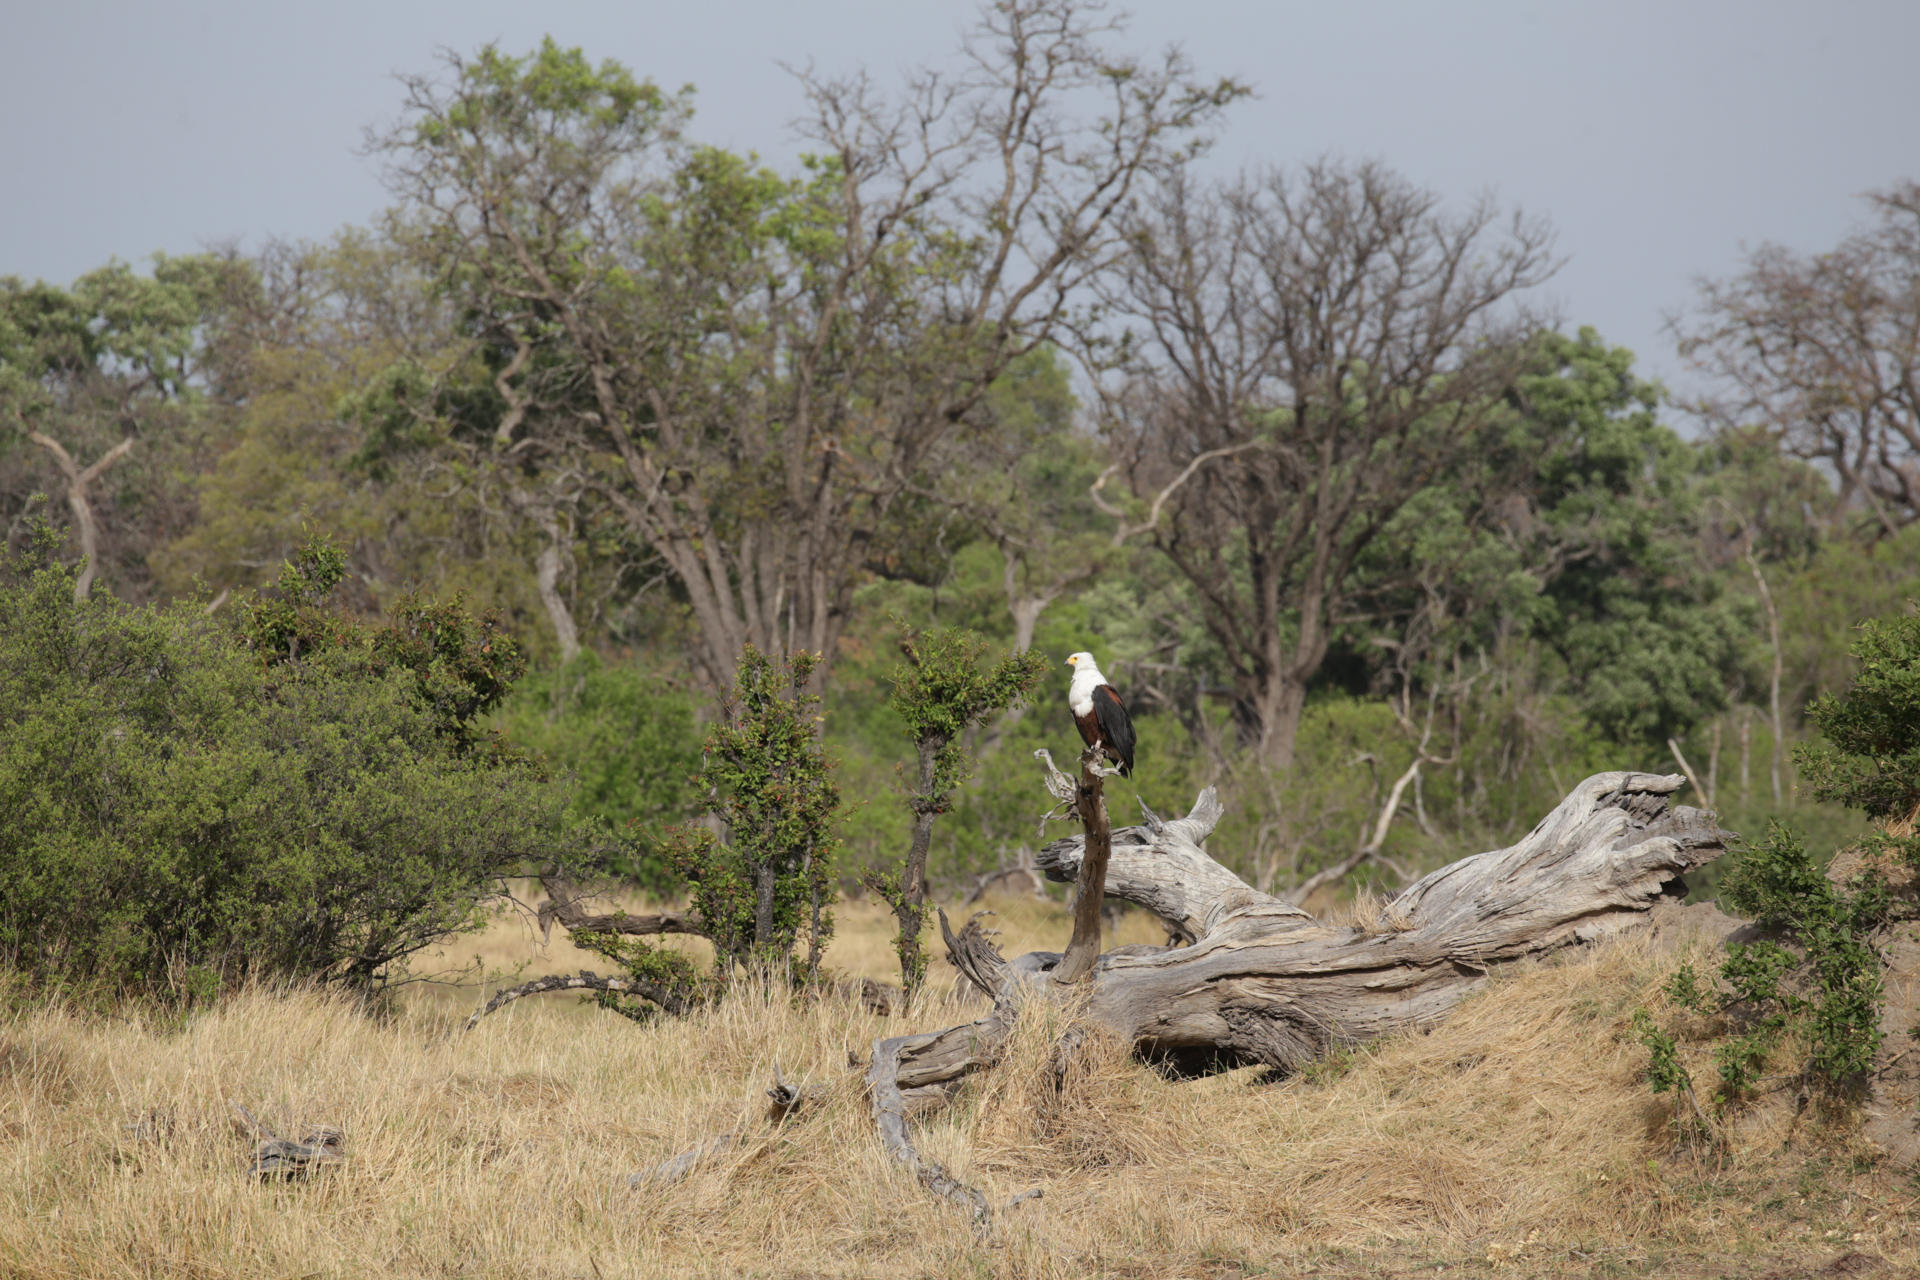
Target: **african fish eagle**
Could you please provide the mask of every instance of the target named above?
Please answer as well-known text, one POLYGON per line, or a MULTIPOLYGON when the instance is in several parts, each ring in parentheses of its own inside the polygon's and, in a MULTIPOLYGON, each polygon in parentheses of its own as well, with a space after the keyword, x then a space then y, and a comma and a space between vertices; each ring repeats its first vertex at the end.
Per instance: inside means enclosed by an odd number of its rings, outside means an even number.
POLYGON ((1134 765, 1135 733, 1125 706, 1116 690, 1107 682, 1090 653, 1080 652, 1067 657, 1067 664, 1075 668, 1069 691, 1069 705, 1082 737, 1089 746, 1099 747, 1118 765, 1121 776, 1130 777, 1134 765))

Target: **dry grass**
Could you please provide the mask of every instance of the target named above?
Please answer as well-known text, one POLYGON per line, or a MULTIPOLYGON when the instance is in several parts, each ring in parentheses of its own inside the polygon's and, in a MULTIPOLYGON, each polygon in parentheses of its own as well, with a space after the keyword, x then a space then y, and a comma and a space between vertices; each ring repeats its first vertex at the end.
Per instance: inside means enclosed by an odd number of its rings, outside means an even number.
MULTIPOLYGON (((925 1149, 1002 1202, 1033 1185, 1045 1188, 986 1241, 881 1158, 849 1061, 883 1035, 973 1016, 940 998, 909 1019, 877 1020, 850 1003, 740 997, 691 1018, 641 1028, 563 996, 520 1002, 463 1037, 447 1035, 479 992, 417 997, 396 1016, 372 1020, 338 999, 250 992, 174 1030, 42 1010, 0 1024, 0 1276, 1204 1276, 1403 1273, 1431 1265, 1547 1275, 1704 1269, 1713 1274, 1768 1274, 1790 1259, 1828 1260, 1851 1249, 1914 1265, 1903 1182, 1848 1160, 1848 1144, 1783 1113, 1749 1123, 1718 1165, 1674 1155, 1666 1102, 1647 1093, 1628 1020, 1673 963, 1625 943, 1574 961, 1511 971, 1430 1034, 1389 1040, 1280 1085, 1248 1070, 1177 1084, 1133 1063, 1116 1044, 1089 1043, 1060 1093, 1049 1060, 1062 1014, 1024 1020, 1004 1062, 919 1130, 925 1149), (305 1184, 257 1185, 240 1173, 250 1144, 231 1119, 237 1101, 283 1132, 322 1123, 345 1131, 347 1162, 305 1184), (761 1093, 777 1060, 786 1073, 833 1086, 828 1100, 774 1133, 764 1128, 761 1093), (749 1140, 675 1185, 628 1190, 625 1175, 727 1131, 749 1140)), ((853 907, 831 958, 842 971, 886 976, 891 958, 879 913, 853 907)), ((1066 937, 1064 911, 1014 902, 1003 905, 1008 952, 1066 937)), ((529 950, 505 925, 478 948, 497 967, 529 950)), ((1125 919, 1121 941, 1156 941, 1149 921, 1125 919)), ((541 969, 582 964, 555 944, 541 969)))
POLYGON ((1349 902, 1322 914, 1332 923, 1353 927, 1366 936, 1411 931, 1416 925, 1398 904, 1384 899, 1369 888, 1362 887, 1349 902))

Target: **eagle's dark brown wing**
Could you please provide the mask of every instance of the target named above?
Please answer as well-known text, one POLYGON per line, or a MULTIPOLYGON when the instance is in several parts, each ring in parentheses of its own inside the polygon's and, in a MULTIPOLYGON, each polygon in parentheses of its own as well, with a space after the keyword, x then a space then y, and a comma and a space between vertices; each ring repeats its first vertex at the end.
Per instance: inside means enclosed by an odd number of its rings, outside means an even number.
POLYGON ((1093 710, 1103 739, 1119 765, 1122 776, 1130 776, 1134 765, 1135 733, 1125 706, 1113 686, 1103 683, 1092 690, 1093 710))

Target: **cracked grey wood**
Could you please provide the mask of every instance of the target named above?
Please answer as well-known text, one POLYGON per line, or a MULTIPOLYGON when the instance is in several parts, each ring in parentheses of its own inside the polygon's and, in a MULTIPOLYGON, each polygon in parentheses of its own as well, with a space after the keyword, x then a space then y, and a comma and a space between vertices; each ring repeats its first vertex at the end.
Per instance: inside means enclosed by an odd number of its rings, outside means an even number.
MULTIPOLYGON (((1090 980, 1089 1016, 1148 1054, 1205 1054, 1292 1071, 1333 1048, 1399 1029, 1432 1025, 1483 982, 1490 965, 1581 941, 1592 941, 1636 921, 1685 873, 1723 852, 1723 837, 1708 813, 1686 808, 1669 810, 1667 797, 1685 783, 1684 776, 1618 772, 1595 775, 1580 784, 1518 844, 1456 861, 1414 883, 1391 901, 1408 928, 1372 935, 1324 924, 1292 905, 1253 889, 1207 855, 1202 845, 1222 813, 1210 788, 1187 818, 1114 832, 1105 892, 1153 909, 1199 938, 1185 949, 1134 947, 1102 957, 1090 980)), ((1051 878, 1067 878, 1078 868, 1079 840, 1067 838, 1042 848, 1036 861, 1051 878)))

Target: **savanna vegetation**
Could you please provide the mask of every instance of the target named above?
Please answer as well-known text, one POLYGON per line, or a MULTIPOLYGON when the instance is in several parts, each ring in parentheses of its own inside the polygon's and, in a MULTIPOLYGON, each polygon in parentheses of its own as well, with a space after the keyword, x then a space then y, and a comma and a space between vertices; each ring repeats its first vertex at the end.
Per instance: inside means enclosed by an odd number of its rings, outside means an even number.
MULTIPOLYGON (((1249 86, 1127 52, 1123 29, 1070 0, 987 5, 954 76, 803 78, 807 155, 790 171, 701 142, 696 98, 558 44, 456 53, 400 85, 395 117, 371 135, 392 207, 325 240, 110 263, 70 284, 0 280, 0 1052, 0 1274, 1211 1274, 1521 1263, 1546 1273, 1659 1268, 1672 1253, 1741 1273, 1826 1240, 1913 1262, 1899 1176, 1851 1124, 1889 1056, 1884 969, 1911 909, 1920 835, 1920 185, 1898 181, 1864 203, 1860 231, 1816 257, 1763 246, 1673 326, 1712 395, 1677 400, 1601 334, 1542 309, 1557 250, 1544 222, 1422 189, 1385 165, 1330 159, 1221 176, 1201 160, 1249 86), (907 1011, 975 1016, 937 931, 993 872, 1034 867, 1050 802, 1034 752, 1076 757, 1062 658, 1089 649, 1132 708, 1140 767, 1105 784, 1117 826, 1221 799, 1207 853, 1247 885, 1374 939, 1401 929, 1384 899, 1460 856, 1517 844, 1586 777, 1614 770, 1686 776, 1687 801, 1747 838, 1687 881, 1766 935, 1620 944, 1509 966, 1430 1034, 1328 1044, 1305 1070, 1234 1060, 1183 1081, 1078 1028, 1067 1005, 1009 1026, 996 1070, 920 1128, 920 1150, 1008 1204, 990 1232, 899 1180, 850 1071, 907 1011), (268 1191, 237 1177, 227 1103, 250 1100, 291 1129, 326 1121, 354 1143, 331 1176, 268 1191), (585 1004, 527 1000, 459 1032, 487 994, 573 968, 585 1004), (691 1149, 691 1174, 628 1188, 627 1174, 691 1149)), ((1059 894, 995 900, 1012 939, 1057 950, 1069 928, 1059 894)), ((1180 933, 1121 903, 1109 940, 1154 945, 1180 933)))

